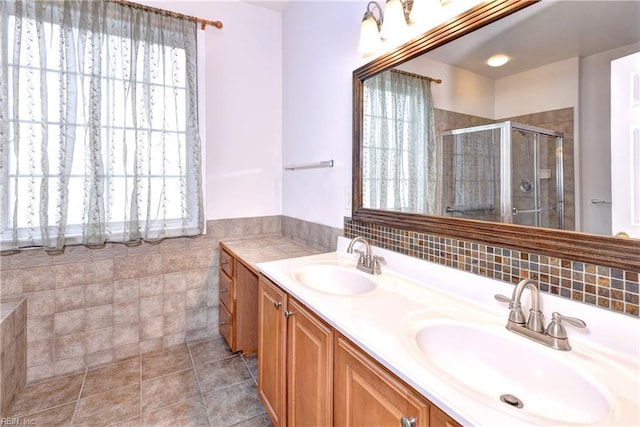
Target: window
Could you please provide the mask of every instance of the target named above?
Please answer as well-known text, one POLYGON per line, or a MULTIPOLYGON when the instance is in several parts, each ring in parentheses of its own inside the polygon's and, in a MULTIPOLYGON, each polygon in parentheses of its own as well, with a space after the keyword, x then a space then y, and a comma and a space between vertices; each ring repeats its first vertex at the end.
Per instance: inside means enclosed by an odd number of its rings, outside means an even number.
POLYGON ((408 212, 429 213, 435 212, 437 200, 435 178, 437 171, 437 147, 435 141, 435 124, 429 79, 396 70, 391 70, 364 81, 363 144, 362 162, 363 166, 363 204, 364 208, 384 209, 408 212))
POLYGON ((30 246, 58 249, 69 243, 100 244, 110 241, 131 242, 202 233, 203 229, 200 144, 197 119, 196 28, 194 23, 108 2, 63 2, 20 1, 7 4, 3 2, 0 71, 0 178, 2 182, 0 216, 0 230, 3 249, 30 246))

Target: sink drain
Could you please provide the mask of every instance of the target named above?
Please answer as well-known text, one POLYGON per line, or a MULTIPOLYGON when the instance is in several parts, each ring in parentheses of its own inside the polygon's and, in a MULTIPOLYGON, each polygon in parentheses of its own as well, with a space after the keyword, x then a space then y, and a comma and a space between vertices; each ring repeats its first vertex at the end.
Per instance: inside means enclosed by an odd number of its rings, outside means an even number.
POLYGON ((521 400, 515 396, 510 394, 503 394, 500 398, 501 401, 511 406, 518 408, 522 408, 523 404, 521 400))

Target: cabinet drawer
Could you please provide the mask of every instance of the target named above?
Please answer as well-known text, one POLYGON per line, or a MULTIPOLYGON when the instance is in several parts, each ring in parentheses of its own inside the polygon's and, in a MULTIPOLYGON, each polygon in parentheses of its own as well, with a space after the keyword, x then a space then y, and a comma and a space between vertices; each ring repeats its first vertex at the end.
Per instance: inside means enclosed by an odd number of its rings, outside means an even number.
POLYGON ((220 251, 220 269, 226 273, 229 277, 233 277, 234 263, 232 256, 228 252, 221 248, 220 251))
POLYGON ((220 301, 224 304, 229 312, 233 314, 233 291, 234 293, 233 285, 233 281, 222 271, 220 271, 219 276, 219 297, 220 301))
POLYGON ((233 330, 233 320, 231 315, 224 305, 220 304, 219 309, 219 332, 225 339, 229 347, 233 349, 235 345, 234 341, 233 330))

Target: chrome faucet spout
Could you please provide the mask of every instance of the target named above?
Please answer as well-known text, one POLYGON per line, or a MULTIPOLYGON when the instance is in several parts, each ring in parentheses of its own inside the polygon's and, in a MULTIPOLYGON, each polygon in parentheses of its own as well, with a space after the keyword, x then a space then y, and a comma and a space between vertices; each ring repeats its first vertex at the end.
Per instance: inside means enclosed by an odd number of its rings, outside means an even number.
POLYGON ((380 264, 384 262, 384 258, 380 256, 372 255, 370 244, 367 239, 361 236, 357 236, 351 241, 347 249, 347 253, 359 252, 360 254, 357 265, 358 269, 370 274, 381 274, 381 269, 380 264), (364 251, 354 250, 354 245, 359 242, 364 245, 364 251))
POLYGON ((576 327, 584 328, 586 325, 582 320, 575 318, 560 315, 559 313, 553 313, 552 320, 545 330, 543 323, 543 317, 540 307, 540 292, 537 284, 533 281, 529 279, 523 279, 516 285, 511 299, 503 295, 495 295, 496 299, 501 302, 505 302, 509 303, 509 316, 506 328, 515 333, 555 349, 565 351, 571 350, 564 326, 560 323, 563 321, 576 327), (529 318, 525 321, 525 316, 521 308, 521 299, 524 289, 529 289, 531 293, 531 305, 529 318))
POLYGON ((360 236, 353 238, 349 245, 347 249, 347 253, 353 253, 354 249, 354 245, 359 242, 362 243, 365 247, 364 255, 369 257, 370 253, 370 245, 367 239, 361 236, 360 236))
POLYGON ((521 309, 521 300, 522 294, 525 288, 529 289, 531 294, 531 303, 530 314, 526 324, 527 328, 536 332, 543 332, 544 330, 542 315, 540 308, 540 298, 539 289, 537 283, 530 279, 522 279, 516 286, 513 293, 512 300, 514 307, 512 313, 514 318, 512 319, 510 314, 510 319, 516 323, 520 324, 524 324, 524 316, 521 309))

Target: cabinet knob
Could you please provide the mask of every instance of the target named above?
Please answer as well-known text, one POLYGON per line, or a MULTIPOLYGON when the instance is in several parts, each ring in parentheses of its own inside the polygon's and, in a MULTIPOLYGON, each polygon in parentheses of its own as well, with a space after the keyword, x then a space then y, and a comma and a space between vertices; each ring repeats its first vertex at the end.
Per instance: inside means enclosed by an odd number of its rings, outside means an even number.
POLYGON ((274 301, 273 303, 275 308, 277 308, 277 309, 281 307, 282 306, 282 302, 280 301, 274 301))
POLYGON ((225 261, 221 261, 220 264, 221 265, 227 265, 229 264, 229 260, 223 260, 225 261))
POLYGON ((226 321, 221 321, 223 322, 219 322, 219 326, 223 326, 228 324, 230 322, 226 321))
POLYGON ((416 419, 412 416, 408 417, 404 416, 401 419, 401 427, 416 427, 416 419))
POLYGON ((287 319, 294 314, 294 312, 287 310, 285 310, 284 314, 287 319))

